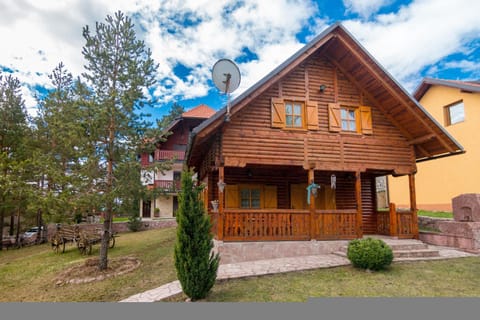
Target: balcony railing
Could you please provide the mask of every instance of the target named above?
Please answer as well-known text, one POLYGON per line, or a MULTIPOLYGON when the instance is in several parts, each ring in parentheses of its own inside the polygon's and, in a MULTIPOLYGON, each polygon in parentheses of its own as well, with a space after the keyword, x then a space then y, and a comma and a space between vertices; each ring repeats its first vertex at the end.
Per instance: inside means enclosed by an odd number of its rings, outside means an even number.
POLYGON ((155 188, 158 188, 163 190, 167 192, 176 192, 180 191, 181 185, 181 181, 165 180, 155 180, 155 188))
POLYGON ((156 150, 155 153, 155 160, 172 160, 174 159, 178 161, 183 161, 185 157, 185 151, 165 150, 156 150))

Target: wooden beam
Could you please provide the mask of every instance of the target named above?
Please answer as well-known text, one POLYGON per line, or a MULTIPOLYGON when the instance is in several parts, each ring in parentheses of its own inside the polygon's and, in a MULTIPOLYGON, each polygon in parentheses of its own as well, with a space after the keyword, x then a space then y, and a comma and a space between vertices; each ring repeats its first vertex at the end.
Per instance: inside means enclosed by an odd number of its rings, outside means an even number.
POLYGON ((417 207, 416 200, 415 179, 415 175, 413 174, 409 174, 409 184, 410 202, 410 206, 412 214, 412 232, 414 235, 415 239, 419 239, 418 224, 417 207))
MULTIPOLYGON (((310 202, 309 209, 310 213, 309 217, 310 223, 310 239, 314 239, 315 233, 315 225, 314 221, 315 207, 315 197, 314 197, 312 192, 310 192, 310 202)), ((309 185, 314 182, 314 169, 309 169, 308 172, 308 183, 309 185)))
POLYGON ((389 229, 389 235, 392 236, 396 236, 398 235, 397 218, 396 206, 394 203, 390 203, 389 206, 389 222, 390 220, 389 229))
POLYGON ((362 205, 361 184, 361 174, 358 170, 356 173, 355 171, 355 192, 357 212, 356 219, 356 230, 357 238, 362 238, 363 236, 362 221, 362 205))
MULTIPOLYGON (((217 230, 218 236, 218 240, 223 240, 224 236, 224 212, 225 200, 224 193, 225 195, 225 190, 222 192, 219 187, 218 190, 219 209, 218 216, 218 225, 217 230)), ((219 168, 219 181, 225 181, 224 178, 224 167, 222 166, 220 167, 219 168)))
POLYGON ((415 145, 424 143, 430 140, 435 138, 437 136, 434 134, 430 134, 410 140, 408 142, 409 145, 415 145))

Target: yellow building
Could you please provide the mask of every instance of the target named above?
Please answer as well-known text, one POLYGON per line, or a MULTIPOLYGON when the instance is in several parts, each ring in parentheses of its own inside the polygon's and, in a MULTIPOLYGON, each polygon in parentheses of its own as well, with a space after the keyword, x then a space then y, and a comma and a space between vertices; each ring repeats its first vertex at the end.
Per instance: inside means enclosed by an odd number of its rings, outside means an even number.
MULTIPOLYGON (((480 193, 480 138, 479 134, 480 120, 480 82, 454 81, 425 78, 413 95, 420 103, 464 148, 466 153, 450 157, 441 158, 431 161, 417 163, 416 186, 417 204, 419 209, 443 211, 452 211, 451 199, 461 194, 468 193, 480 193)), ((396 203, 398 207, 408 206, 409 200, 408 187, 408 177, 402 177, 394 178, 388 177, 390 202, 396 203)))

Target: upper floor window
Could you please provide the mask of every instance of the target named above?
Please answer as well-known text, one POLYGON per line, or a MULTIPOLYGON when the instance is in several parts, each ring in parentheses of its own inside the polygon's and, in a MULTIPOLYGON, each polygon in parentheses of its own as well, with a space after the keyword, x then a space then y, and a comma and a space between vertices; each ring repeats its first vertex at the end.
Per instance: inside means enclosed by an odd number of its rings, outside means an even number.
POLYGON ((343 105, 340 109, 341 125, 342 130, 345 131, 357 132, 357 108, 343 107, 343 105))
POLYGON ((295 128, 303 128, 304 126, 304 104, 299 102, 287 101, 285 103, 285 114, 286 124, 285 122, 286 127, 295 128))
POLYGON ((465 114, 463 101, 460 101, 445 107, 444 111, 445 117, 445 125, 447 126, 451 125, 465 121, 465 114))

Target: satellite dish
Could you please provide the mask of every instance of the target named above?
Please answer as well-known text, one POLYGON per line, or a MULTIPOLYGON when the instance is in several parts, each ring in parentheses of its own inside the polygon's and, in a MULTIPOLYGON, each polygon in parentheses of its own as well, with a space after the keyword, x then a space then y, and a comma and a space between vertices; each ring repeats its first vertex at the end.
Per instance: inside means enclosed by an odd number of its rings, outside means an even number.
POLYGON ((236 90, 239 86, 241 78, 240 71, 237 65, 232 61, 228 59, 219 59, 214 65, 212 69, 212 78, 215 85, 220 91, 227 95, 227 110, 226 121, 229 121, 230 117, 230 93, 236 90))
POLYGON ((230 93, 236 90, 239 86, 241 77, 240 75, 240 71, 236 64, 232 61, 228 59, 219 59, 214 65, 212 71, 212 75, 213 81, 216 87, 221 91, 226 94, 230 93))

